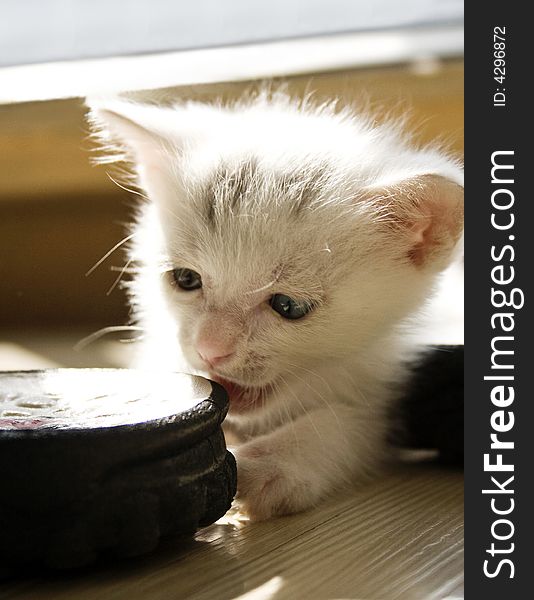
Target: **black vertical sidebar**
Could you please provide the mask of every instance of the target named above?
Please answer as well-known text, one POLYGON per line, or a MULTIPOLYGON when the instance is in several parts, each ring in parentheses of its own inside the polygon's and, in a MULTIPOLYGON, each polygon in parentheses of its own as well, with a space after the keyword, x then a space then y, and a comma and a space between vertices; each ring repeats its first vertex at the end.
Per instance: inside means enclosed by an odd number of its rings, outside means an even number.
POLYGON ((529 599, 534 577, 534 340, 531 318, 534 301, 534 222, 532 205, 534 201, 534 139, 533 112, 530 106, 534 33, 526 3, 490 1, 466 4, 465 105, 466 242, 465 261, 466 284, 465 361, 465 543, 466 599, 529 599))

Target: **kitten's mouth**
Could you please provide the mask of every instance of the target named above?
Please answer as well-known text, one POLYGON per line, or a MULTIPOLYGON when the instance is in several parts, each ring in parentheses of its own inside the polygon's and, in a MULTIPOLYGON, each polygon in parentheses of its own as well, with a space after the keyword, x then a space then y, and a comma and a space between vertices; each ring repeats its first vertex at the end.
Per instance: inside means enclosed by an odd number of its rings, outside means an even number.
POLYGON ((229 412, 242 413, 262 406, 265 400, 272 390, 271 386, 267 385, 262 387, 245 386, 229 380, 210 372, 210 379, 222 385, 227 391, 230 403, 229 412))

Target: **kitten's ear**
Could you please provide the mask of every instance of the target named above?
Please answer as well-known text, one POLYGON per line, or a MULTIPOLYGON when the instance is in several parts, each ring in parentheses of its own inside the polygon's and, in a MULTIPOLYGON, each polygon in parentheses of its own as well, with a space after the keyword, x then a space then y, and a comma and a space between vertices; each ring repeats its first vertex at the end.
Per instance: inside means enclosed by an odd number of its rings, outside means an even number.
POLYGON ((86 103, 89 108, 88 120, 103 150, 109 156, 103 156, 100 162, 111 162, 126 159, 146 167, 161 165, 161 155, 170 150, 178 151, 180 144, 180 136, 176 129, 174 120, 170 116, 172 110, 149 105, 136 103, 116 98, 106 99, 99 98, 95 99, 87 99, 86 103))
POLYGON ((414 177, 382 189, 382 193, 374 198, 381 206, 387 228, 395 232, 395 237, 406 257, 417 267, 424 267, 428 266, 440 269, 446 266, 462 234, 464 209, 463 199, 464 191, 461 185, 443 176, 430 174, 414 177))

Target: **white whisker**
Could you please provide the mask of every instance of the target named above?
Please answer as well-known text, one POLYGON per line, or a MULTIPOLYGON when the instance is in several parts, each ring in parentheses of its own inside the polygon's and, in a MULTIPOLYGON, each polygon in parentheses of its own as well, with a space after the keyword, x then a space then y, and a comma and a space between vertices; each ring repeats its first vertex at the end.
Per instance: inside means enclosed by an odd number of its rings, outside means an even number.
POLYGON ((117 181, 107 172, 106 174, 110 180, 120 188, 128 192, 139 196, 148 201, 148 197, 142 193, 136 190, 128 188, 121 184, 117 181))
POLYGON ((246 295, 249 295, 261 292, 262 291, 266 290, 271 287, 276 283, 278 279, 276 278, 271 281, 265 285, 259 288, 246 292, 246 295))
POLYGON ((132 259, 130 259, 121 270, 110 288, 106 291, 106 296, 109 296, 121 280, 122 276, 126 273, 128 268, 132 261, 132 259))
POLYGON ((83 338, 73 346, 74 351, 79 351, 94 341, 107 334, 122 331, 144 331, 144 328, 137 326, 126 325, 122 326, 111 326, 105 327, 83 338))
POLYGON ((130 234, 124 238, 116 244, 89 269, 85 274, 86 277, 90 275, 97 268, 112 254, 125 243, 134 237, 136 234, 135 232, 130 234))

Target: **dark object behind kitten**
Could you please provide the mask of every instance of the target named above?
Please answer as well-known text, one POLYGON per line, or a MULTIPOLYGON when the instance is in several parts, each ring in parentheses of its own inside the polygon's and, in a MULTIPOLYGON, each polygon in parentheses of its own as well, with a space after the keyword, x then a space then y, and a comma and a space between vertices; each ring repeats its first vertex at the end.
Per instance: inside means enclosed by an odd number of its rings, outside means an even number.
POLYGON ((407 391, 400 399, 393 412, 394 423, 400 423, 401 432, 394 435, 394 443, 412 449, 438 450, 437 463, 463 467, 464 453, 463 431, 464 427, 464 345, 448 345, 434 348, 425 353, 418 364, 412 370, 412 377, 407 391))

